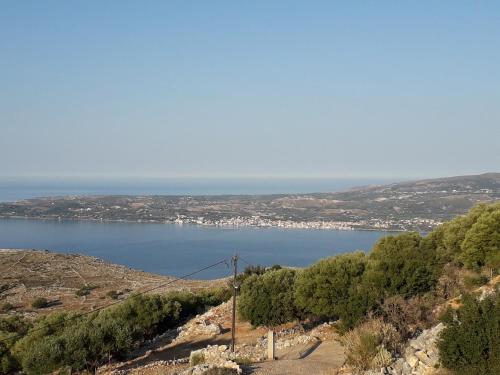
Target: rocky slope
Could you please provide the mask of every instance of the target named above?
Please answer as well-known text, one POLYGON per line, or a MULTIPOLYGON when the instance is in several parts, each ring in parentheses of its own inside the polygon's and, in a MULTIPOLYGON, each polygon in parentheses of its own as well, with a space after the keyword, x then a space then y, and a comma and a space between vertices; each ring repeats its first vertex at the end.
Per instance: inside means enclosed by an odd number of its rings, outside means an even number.
MULTIPOLYGON (((46 251, 24 250, 0 249, 0 307, 7 302, 14 306, 14 311, 36 313, 45 313, 60 309, 90 309, 109 304, 110 298, 106 295, 111 291, 116 291, 119 298, 124 298, 132 292, 143 290, 172 281, 173 277, 157 275, 131 269, 127 267, 106 262, 101 259, 77 254, 63 254, 46 251), (30 303, 37 297, 46 297, 51 304, 48 308, 40 310, 33 310, 30 303)), ((196 290, 225 285, 225 280, 200 281, 192 280, 181 280, 167 286, 156 290, 155 293, 162 293, 168 290, 196 290)))

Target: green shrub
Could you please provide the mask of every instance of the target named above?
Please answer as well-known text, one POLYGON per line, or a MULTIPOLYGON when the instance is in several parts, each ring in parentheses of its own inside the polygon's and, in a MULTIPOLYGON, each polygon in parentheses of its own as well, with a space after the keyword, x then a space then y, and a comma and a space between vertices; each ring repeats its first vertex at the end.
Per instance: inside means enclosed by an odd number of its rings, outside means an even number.
POLYGON ((467 232, 461 245, 462 253, 460 258, 467 267, 477 269, 485 266, 493 270, 497 270, 500 266, 500 204, 491 207, 497 207, 497 209, 490 212, 484 212, 477 220, 467 232))
POLYGON ((212 306, 216 306, 220 304, 229 300, 232 296, 232 290, 228 288, 218 287, 220 288, 214 288, 195 293, 197 300, 197 305, 201 306, 205 309, 212 306))
POLYGON ((232 296, 231 291, 227 288, 215 288, 201 291, 195 293, 191 292, 178 292, 174 291, 169 293, 164 297, 177 301, 181 304, 183 317, 186 317, 202 313, 209 307, 216 306, 228 300, 232 296))
POLYGON ((364 317, 371 304, 369 296, 360 289, 360 281, 365 271, 366 261, 364 254, 360 252, 331 257, 320 261, 299 273, 296 283, 295 301, 297 306, 307 312, 317 316, 332 319, 340 318, 344 327, 348 328, 353 326, 364 317))
POLYGON ((463 296, 463 305, 454 313, 450 309, 443 320, 447 326, 442 332, 438 344, 440 359, 443 366, 458 373, 474 375, 489 375, 500 374, 500 298, 498 293, 479 302, 475 297, 469 295, 463 296))
POLYGON ((49 303, 47 299, 42 297, 38 297, 40 298, 36 298, 32 303, 32 307, 37 309, 44 308, 48 307, 49 303))
POLYGON ((200 293, 175 292, 164 295, 133 296, 121 303, 99 312, 83 316, 64 313, 55 313, 38 319, 32 329, 12 347, 7 350, 26 374, 37 374, 48 373, 64 367, 70 368, 74 371, 92 370, 112 358, 122 358, 142 341, 179 325, 192 314, 200 312, 208 306, 222 302, 228 296, 227 291, 217 289, 204 291, 200 293))
MULTIPOLYGON (((262 275, 267 272, 277 270, 282 268, 278 265, 274 265, 271 267, 266 267, 258 265, 254 266, 250 265, 245 267, 244 271, 240 273, 236 276, 236 281, 237 285, 242 285, 246 279, 253 275, 262 275)), ((233 281, 231 278, 228 282, 228 289, 231 291, 233 287, 233 281)))
POLYGON ((475 274, 477 275, 469 275, 464 277, 463 281, 465 286, 470 289, 477 287, 479 287, 485 285, 489 280, 487 276, 481 275, 475 274))
POLYGON ((202 364, 205 362, 205 358, 203 353, 194 353, 190 356, 189 361, 189 365, 191 366, 195 366, 201 364, 202 364))
POLYGON ((111 299, 117 300, 120 295, 120 293, 115 290, 111 290, 106 293, 106 296, 111 299))
POLYGON ((241 293, 238 300, 238 310, 242 319, 250 321, 253 326, 257 326, 261 325, 270 326, 276 325, 291 321, 297 318, 297 310, 294 303, 294 286, 296 275, 296 271, 289 269, 281 269, 279 270, 269 271, 261 275, 253 275, 246 279, 241 288, 241 293))
POLYGON ((375 245, 370 255, 366 273, 364 277, 364 285, 370 290, 372 295, 378 295, 381 300, 384 296, 399 295, 408 298, 431 290, 435 285, 439 276, 439 268, 436 259, 436 250, 426 242, 422 238, 418 233, 407 233, 396 236, 390 236, 380 239, 375 245))
POLYGON ((489 268, 491 273, 497 272, 500 267, 500 252, 498 251, 500 244, 500 234, 499 230, 500 216, 500 203, 485 204, 483 203, 475 205, 465 216, 460 216, 442 225, 435 229, 426 237, 425 241, 431 243, 436 250, 438 259, 445 263, 450 261, 454 261, 460 264, 464 264, 469 268, 480 268, 485 266, 489 268))
POLYGON ((85 296, 90 294, 93 289, 97 289, 96 288, 95 286, 88 285, 84 285, 86 286, 83 286, 75 292, 75 295, 78 296, 85 296))
POLYGON ((6 318, 0 318, 0 374, 5 374, 17 371, 20 369, 20 365, 12 353, 11 349, 18 339, 20 335, 25 335, 29 328, 29 324, 23 317, 15 315, 17 316, 10 316, 6 318))

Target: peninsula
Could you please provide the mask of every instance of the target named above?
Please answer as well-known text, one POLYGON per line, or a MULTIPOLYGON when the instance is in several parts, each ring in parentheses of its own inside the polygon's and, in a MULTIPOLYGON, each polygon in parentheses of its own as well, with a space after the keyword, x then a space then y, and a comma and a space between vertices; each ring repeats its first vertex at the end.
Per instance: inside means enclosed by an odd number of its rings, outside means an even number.
POLYGON ((340 192, 300 194, 192 196, 155 195, 151 196, 79 196, 45 197, 0 204, 0 218, 17 218, 69 220, 117 221, 188 224, 239 227, 244 226, 350 230, 354 229, 402 231, 412 230, 428 231, 445 221, 464 213, 478 202, 490 202, 500 199, 500 173, 489 173, 479 175, 452 177, 397 183, 387 185, 360 187, 340 192))

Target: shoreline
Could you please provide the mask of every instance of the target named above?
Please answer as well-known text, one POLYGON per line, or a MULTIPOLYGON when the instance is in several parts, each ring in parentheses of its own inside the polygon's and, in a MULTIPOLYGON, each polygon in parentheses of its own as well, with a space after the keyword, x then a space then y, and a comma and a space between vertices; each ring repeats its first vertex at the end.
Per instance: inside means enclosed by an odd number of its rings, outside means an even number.
POLYGON ((249 223, 230 224, 222 223, 205 222, 201 223, 197 222, 177 222, 174 220, 167 220, 163 221, 155 220, 146 220, 109 219, 77 218, 63 218, 41 217, 13 216, 6 216, 0 215, 0 220, 10 220, 8 219, 19 220, 50 221, 55 222, 78 222, 101 223, 112 223, 143 224, 157 224, 181 226, 192 226, 231 229, 247 228, 297 230, 337 231, 363 231, 396 232, 408 232, 410 231, 425 232, 417 228, 410 228, 406 229, 396 228, 358 227, 343 225, 335 225, 329 226, 328 223, 346 223, 344 222, 292 222, 288 221, 286 225, 279 225, 274 222, 270 221, 265 225, 261 225, 249 223))

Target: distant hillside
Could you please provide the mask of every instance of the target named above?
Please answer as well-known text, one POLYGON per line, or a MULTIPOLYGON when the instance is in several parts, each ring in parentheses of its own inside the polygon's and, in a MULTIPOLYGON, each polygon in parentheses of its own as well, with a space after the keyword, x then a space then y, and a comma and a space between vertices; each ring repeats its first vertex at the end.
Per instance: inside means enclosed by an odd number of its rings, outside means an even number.
POLYGON ((183 224, 218 225, 223 226, 252 226, 294 228, 339 229, 430 230, 443 221, 464 213, 478 202, 489 202, 500 199, 500 173, 488 173, 479 175, 451 177, 356 188, 341 192, 323 193, 267 195, 178 196, 76 196, 32 199, 11 203, 0 203, 0 217, 50 219, 65 219, 109 221, 172 222, 183 224))
MULTIPOLYGON (((32 301, 39 297, 44 297, 51 302, 51 308, 43 310, 45 313, 60 309, 64 310, 93 309, 100 306, 109 304, 108 292, 115 291, 118 298, 123 298, 131 293, 141 291, 171 281, 173 277, 157 275, 106 262, 101 259, 77 254, 64 254, 46 251, 7 249, 0 249, 0 306, 6 303, 12 304, 17 311, 30 311, 32 301)), ((225 285, 225 281, 219 280, 204 281, 190 280, 180 280, 173 284, 154 291, 160 293, 170 290, 196 290, 225 285)))

